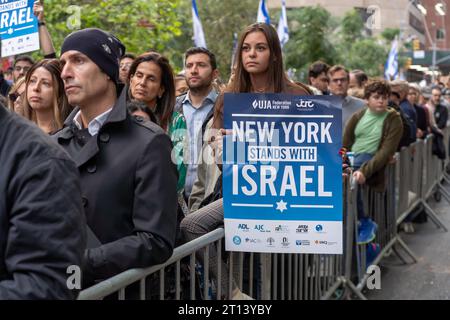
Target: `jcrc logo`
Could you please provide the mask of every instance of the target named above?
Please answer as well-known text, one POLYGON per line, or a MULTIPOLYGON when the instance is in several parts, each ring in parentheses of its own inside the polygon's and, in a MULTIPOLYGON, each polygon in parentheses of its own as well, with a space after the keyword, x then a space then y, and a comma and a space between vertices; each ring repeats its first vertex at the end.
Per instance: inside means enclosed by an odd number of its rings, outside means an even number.
POLYGON ((314 107, 314 103, 311 101, 310 100, 306 101, 304 100, 300 100, 299 103, 296 103, 296 107, 299 109, 309 109, 314 107))
POLYGON ((238 230, 247 231, 249 231, 249 229, 247 225, 248 224, 239 224, 238 226, 238 230))
POLYGON ((234 236, 233 239, 233 243, 236 245, 240 245, 241 243, 241 238, 238 236, 234 236))
POLYGON ((253 108, 256 109, 272 109, 272 104, 270 100, 255 100, 252 104, 253 108))

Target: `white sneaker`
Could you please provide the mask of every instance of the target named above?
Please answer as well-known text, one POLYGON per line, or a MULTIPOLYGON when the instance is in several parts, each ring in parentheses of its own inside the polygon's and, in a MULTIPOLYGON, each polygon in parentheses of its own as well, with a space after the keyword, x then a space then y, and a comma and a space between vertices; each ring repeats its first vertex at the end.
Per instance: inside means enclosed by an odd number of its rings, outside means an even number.
POLYGON ((231 300, 254 300, 254 299, 237 288, 233 290, 231 300))
POLYGON ((414 233, 415 231, 414 227, 412 222, 406 222, 403 224, 403 228, 404 232, 410 234, 410 233, 414 233))

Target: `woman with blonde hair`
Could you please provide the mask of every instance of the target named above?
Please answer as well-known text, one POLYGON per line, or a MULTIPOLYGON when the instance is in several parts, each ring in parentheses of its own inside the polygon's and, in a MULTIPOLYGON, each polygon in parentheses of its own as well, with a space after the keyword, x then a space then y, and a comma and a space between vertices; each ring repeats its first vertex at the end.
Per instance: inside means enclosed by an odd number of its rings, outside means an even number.
POLYGON ((35 123, 46 133, 51 134, 63 127, 64 121, 73 108, 69 105, 64 89, 64 83, 60 76, 61 72, 61 67, 60 62, 56 59, 44 59, 33 65, 28 72, 25 78, 25 82, 26 86, 24 104, 24 116, 28 119, 35 123))

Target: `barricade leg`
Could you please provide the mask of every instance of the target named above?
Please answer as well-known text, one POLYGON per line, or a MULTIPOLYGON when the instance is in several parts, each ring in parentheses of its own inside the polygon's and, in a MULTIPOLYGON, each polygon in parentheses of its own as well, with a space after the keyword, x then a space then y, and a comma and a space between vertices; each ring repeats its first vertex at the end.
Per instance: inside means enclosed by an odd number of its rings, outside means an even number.
POLYGON ((418 262, 418 258, 416 256, 409 248, 403 240, 399 237, 397 237, 397 242, 409 256, 413 259, 414 263, 418 262))
POLYGON ((448 232, 448 230, 444 224, 442 222, 434 211, 426 202, 422 200, 422 205, 424 206, 425 212, 430 219, 435 223, 437 227, 441 228, 446 232, 448 232))
POLYGON ((438 192, 444 197, 446 201, 450 204, 450 194, 444 187, 440 181, 437 186, 438 188, 438 192))

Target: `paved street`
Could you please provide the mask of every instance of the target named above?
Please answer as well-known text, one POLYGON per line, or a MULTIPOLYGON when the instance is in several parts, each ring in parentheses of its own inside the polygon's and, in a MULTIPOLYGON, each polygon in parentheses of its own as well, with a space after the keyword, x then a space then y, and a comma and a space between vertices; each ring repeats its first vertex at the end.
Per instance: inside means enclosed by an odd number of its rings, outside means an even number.
MULTIPOLYGON (((431 299, 436 300, 450 299, 450 232, 444 232, 428 219, 427 223, 414 225, 416 230, 415 234, 401 234, 406 243, 419 259, 418 263, 405 265, 393 254, 382 261, 382 290, 377 290, 366 292, 368 299, 373 300, 385 299, 394 300, 414 300, 423 299, 427 300, 431 299)), ((440 202, 435 202, 433 198, 429 203, 436 212, 448 229, 450 230, 450 206, 443 197, 440 202)), ((450 190, 448 183, 445 187, 450 190)), ((409 257, 404 253, 405 258, 409 257)))

